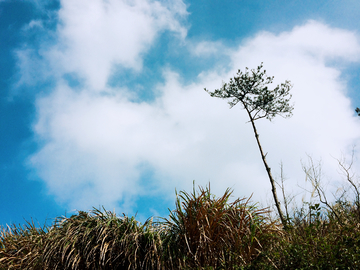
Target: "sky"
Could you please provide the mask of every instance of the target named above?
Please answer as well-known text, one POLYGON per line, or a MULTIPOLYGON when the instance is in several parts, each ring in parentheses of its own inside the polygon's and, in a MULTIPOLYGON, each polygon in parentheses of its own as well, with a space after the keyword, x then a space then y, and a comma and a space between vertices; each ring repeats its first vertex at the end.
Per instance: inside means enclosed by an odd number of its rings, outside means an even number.
POLYGON ((310 157, 316 166, 321 165, 321 180, 329 193, 336 192, 345 182, 338 164, 339 159, 349 163, 353 157, 352 172, 356 181, 359 168, 360 117, 356 115, 355 108, 360 105, 360 2, 355 0, 281 1, 240 0, 234 1, 202 0, 76 0, 0 0, 0 199, 0 225, 22 224, 31 219, 40 224, 51 222, 56 217, 74 214, 78 210, 86 211, 96 207, 136 216, 139 221, 152 216, 166 217, 170 209, 174 209, 175 190, 191 191, 193 184, 205 186, 210 183, 212 192, 219 197, 228 187, 234 190, 234 198, 252 196, 252 201, 271 205, 271 189, 247 115, 239 104, 230 110, 225 100, 211 98, 204 88, 212 91, 219 88, 240 70, 255 68, 263 63, 268 75, 275 78, 272 88, 288 79, 292 82, 293 117, 286 119, 278 117, 271 121, 260 119, 256 123, 268 162, 277 181, 281 180, 281 166, 287 192, 302 198, 311 187, 302 167, 310 166, 310 157))

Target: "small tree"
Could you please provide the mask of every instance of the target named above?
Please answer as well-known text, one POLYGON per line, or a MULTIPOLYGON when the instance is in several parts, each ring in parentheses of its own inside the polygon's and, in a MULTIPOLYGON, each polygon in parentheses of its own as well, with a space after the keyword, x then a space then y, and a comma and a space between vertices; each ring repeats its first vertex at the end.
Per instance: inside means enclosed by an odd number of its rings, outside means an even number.
POLYGON ((234 107, 236 104, 241 103, 243 107, 246 111, 249 117, 261 155, 265 167, 272 187, 272 192, 276 207, 282 223, 286 228, 286 220, 281 208, 276 191, 275 181, 271 173, 271 170, 266 161, 266 157, 261 146, 258 133, 255 125, 255 121, 262 118, 265 118, 271 121, 275 116, 279 115, 286 118, 292 115, 293 106, 289 104, 291 97, 290 91, 292 87, 290 81, 277 85, 274 89, 270 90, 267 85, 273 82, 274 77, 266 77, 266 70, 263 70, 263 63, 256 69, 252 69, 250 72, 248 68, 246 68, 245 73, 239 70, 234 78, 231 78, 229 83, 223 83, 223 87, 212 92, 208 91, 205 87, 205 91, 209 93, 212 97, 216 97, 224 99, 229 99, 230 108, 234 107))

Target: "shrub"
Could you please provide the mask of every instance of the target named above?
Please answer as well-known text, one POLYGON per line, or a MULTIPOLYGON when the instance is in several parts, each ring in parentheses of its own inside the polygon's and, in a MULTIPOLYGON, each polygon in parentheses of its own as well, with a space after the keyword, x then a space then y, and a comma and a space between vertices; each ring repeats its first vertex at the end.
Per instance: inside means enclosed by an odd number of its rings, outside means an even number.
MULTIPOLYGON (((267 254, 277 268, 275 269, 358 269, 360 266, 360 232, 358 223, 353 221, 354 216, 350 208, 344 208, 336 218, 331 211, 322 211, 319 203, 314 205, 309 205, 309 210, 307 215, 295 213, 291 223, 287 230, 283 235, 283 238, 279 240, 267 254), (339 216, 342 220, 337 220, 339 216)), ((338 202, 334 207, 339 207, 338 202)))

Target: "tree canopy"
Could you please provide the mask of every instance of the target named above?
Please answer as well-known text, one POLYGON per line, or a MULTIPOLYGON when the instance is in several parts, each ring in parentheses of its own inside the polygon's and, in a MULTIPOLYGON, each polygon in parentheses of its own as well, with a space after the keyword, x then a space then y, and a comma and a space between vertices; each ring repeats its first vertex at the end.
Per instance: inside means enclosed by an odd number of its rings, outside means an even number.
POLYGON ((292 95, 289 93, 292 87, 290 81, 286 81, 273 89, 269 89, 267 85, 273 83, 274 77, 266 76, 266 70, 263 70, 263 63, 256 69, 249 70, 247 67, 244 72, 238 69, 237 76, 230 79, 229 83, 223 83, 223 85, 220 89, 216 89, 213 93, 205 89, 211 96, 230 100, 228 103, 231 108, 240 102, 248 113, 251 119, 255 121, 261 118, 266 118, 271 121, 277 114, 283 117, 290 117, 292 114, 293 106, 289 104, 292 95))

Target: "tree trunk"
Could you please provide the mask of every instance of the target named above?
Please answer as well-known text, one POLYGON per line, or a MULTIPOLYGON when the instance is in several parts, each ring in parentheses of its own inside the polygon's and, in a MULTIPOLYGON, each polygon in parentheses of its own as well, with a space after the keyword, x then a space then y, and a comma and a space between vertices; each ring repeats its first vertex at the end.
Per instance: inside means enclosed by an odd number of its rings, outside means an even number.
POLYGON ((282 211, 278 198, 276 190, 275 182, 273 178, 271 173, 271 169, 268 165, 266 159, 266 155, 264 155, 257 131, 253 118, 250 112, 245 108, 247 110, 253 129, 255 136, 261 155, 262 159, 268 175, 271 184, 273 197, 274 199, 277 210, 284 228, 286 228, 286 220, 282 211))

